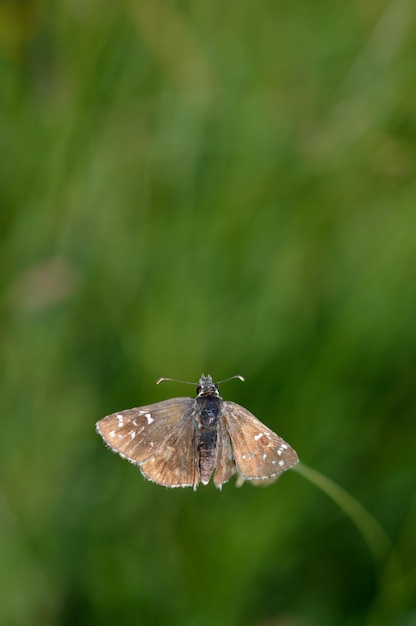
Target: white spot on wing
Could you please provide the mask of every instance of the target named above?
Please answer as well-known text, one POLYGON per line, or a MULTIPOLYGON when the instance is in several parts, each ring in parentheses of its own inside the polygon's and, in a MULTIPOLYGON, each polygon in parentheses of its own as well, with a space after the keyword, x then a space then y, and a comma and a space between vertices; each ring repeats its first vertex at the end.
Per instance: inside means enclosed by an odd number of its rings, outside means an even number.
POLYGON ((267 455, 265 452, 262 457, 264 461, 267 457, 267 455))
POLYGON ((285 463, 283 459, 282 458, 279 462, 279 466, 283 466, 285 463))
POLYGON ((116 417, 118 421, 118 425, 120 428, 123 427, 124 424, 123 415, 119 414, 115 416, 116 417))
POLYGON ((129 432, 131 440, 133 440, 135 438, 136 434, 137 433, 133 430, 132 430, 129 432))
POLYGON ((151 424, 154 420, 151 415, 151 413, 145 413, 145 414, 147 421, 148 424, 151 424))
POLYGON ((254 440, 257 441, 265 435, 262 433, 258 433, 258 434, 254 436, 254 440))
POLYGON ((115 435, 115 431, 113 430, 109 432, 109 436, 112 437, 116 436, 115 435))

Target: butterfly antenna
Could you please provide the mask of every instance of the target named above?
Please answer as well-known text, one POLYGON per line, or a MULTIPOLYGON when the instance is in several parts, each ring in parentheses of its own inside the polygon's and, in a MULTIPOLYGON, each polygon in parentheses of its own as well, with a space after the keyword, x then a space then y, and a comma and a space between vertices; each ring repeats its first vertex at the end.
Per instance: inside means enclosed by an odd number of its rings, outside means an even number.
POLYGON ((162 377, 158 379, 157 378, 156 384, 160 384, 163 381, 168 381, 180 383, 193 385, 194 386, 198 384, 187 381, 185 381, 167 377, 162 377))
POLYGON ((238 379, 242 381, 243 382, 245 382, 245 378, 243 376, 239 375, 235 375, 231 377, 215 383, 216 385, 221 384, 228 381, 235 379, 238 379))

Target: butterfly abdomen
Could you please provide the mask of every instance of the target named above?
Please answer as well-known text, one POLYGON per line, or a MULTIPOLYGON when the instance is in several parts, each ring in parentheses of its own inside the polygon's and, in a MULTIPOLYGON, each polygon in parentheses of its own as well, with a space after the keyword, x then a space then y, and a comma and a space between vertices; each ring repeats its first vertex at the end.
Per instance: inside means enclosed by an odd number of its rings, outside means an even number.
POLYGON ((197 398, 198 407, 197 432, 197 449, 199 453, 199 463, 200 479, 203 484, 208 484, 216 463, 216 457, 217 435, 218 421, 221 411, 221 399, 215 396, 208 395, 197 398))

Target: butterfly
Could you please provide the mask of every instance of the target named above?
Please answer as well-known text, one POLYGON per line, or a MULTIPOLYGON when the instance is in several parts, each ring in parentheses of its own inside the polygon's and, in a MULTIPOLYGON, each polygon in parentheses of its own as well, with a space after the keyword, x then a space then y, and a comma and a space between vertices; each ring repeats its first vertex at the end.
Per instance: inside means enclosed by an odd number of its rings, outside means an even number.
MULTIPOLYGON (((166 487, 192 487, 195 491, 200 483, 207 485, 213 473, 215 486, 219 489, 235 474, 239 475, 237 485, 249 480, 254 484, 267 484, 278 478, 281 473, 291 468, 299 461, 298 456, 291 446, 261 422, 245 408, 231 401, 225 401, 220 397, 218 385, 224 381, 214 383, 211 376, 202 375, 197 385, 196 398, 184 397, 174 398, 140 407, 113 413, 97 422, 96 429, 110 449, 138 466, 144 478, 166 487)), ((168 378, 159 378, 157 384, 164 380, 175 380, 168 378)), ((232 376, 242 380, 243 376, 232 376)))

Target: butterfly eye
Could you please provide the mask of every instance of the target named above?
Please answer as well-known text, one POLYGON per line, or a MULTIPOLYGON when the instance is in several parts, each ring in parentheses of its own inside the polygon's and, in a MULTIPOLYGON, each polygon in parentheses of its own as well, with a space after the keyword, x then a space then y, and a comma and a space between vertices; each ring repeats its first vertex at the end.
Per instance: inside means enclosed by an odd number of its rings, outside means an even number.
POLYGON ((201 385, 198 385, 196 389, 197 396, 198 394, 199 396, 199 392, 200 393, 202 388, 201 385))

